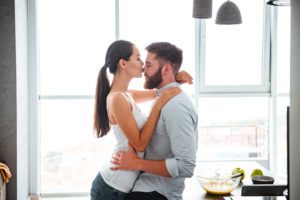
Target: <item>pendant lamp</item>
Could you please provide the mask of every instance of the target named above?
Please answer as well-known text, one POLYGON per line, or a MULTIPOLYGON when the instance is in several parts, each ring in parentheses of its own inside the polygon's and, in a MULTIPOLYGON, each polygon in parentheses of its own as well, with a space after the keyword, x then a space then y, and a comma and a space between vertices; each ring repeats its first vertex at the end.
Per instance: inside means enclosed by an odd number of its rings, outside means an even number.
POLYGON ((240 24, 242 23, 242 19, 240 11, 237 5, 231 1, 229 0, 228 1, 222 4, 219 9, 217 13, 216 20, 216 24, 225 25, 240 24))
POLYGON ((212 0, 194 0, 193 3, 193 17, 195 18, 199 18, 204 19, 211 18, 212 16, 212 0))

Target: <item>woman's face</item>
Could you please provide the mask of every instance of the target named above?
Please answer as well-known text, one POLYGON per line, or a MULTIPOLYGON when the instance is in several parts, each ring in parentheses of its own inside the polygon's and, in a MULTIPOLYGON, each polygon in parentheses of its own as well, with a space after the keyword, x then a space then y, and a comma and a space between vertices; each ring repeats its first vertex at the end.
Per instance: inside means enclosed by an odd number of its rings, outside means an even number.
POLYGON ((140 77, 142 76, 143 68, 144 64, 140 57, 140 54, 138 49, 134 46, 133 47, 133 52, 129 60, 129 61, 126 62, 126 69, 127 73, 128 73, 134 77, 140 77))

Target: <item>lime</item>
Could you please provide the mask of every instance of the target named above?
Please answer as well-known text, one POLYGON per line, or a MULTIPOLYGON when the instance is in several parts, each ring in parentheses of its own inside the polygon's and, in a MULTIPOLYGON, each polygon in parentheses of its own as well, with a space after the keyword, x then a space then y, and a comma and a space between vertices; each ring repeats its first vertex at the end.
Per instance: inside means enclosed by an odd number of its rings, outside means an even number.
POLYGON ((234 168, 232 172, 233 173, 241 173, 242 174, 240 182, 241 181, 244 179, 245 175, 245 171, 242 169, 238 167, 236 168, 234 168))
POLYGON ((251 174, 251 177, 256 176, 263 176, 263 173, 261 169, 254 169, 251 174))

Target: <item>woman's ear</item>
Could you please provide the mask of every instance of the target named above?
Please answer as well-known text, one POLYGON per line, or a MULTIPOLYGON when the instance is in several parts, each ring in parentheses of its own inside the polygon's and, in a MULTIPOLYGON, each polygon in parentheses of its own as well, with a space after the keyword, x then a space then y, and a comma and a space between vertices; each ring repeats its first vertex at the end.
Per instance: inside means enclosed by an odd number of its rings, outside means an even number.
POLYGON ((122 59, 120 59, 118 63, 121 68, 121 69, 125 69, 126 67, 126 60, 122 59))

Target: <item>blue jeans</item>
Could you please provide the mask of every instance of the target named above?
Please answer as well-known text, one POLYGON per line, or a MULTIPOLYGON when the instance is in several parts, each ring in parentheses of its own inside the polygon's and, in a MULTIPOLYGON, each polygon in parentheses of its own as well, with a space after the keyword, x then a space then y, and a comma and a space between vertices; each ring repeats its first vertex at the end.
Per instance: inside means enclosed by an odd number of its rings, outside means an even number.
POLYGON ((124 200, 127 195, 127 193, 124 193, 118 190, 117 190, 106 184, 102 177, 100 173, 98 173, 92 184, 91 193, 91 200, 124 200))
POLYGON ((161 194, 155 191, 151 192, 131 192, 126 198, 126 200, 167 200, 167 198, 161 194))

